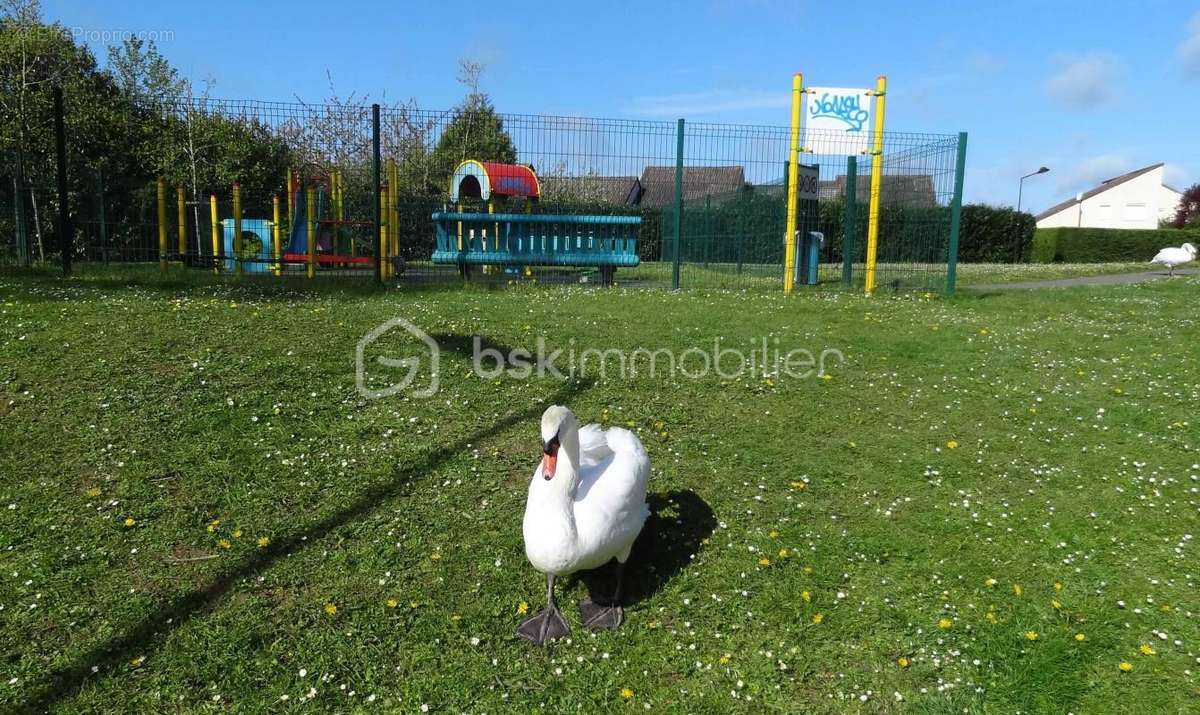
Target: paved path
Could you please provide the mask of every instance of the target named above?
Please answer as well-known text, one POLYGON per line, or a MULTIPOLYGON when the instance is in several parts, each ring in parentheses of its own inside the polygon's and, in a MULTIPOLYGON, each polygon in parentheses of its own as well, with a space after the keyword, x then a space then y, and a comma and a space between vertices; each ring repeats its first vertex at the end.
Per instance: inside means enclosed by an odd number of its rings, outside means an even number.
MULTIPOLYGON (((1017 289, 1028 289, 1051 288, 1093 285, 1119 285, 1135 283, 1158 279, 1169 278, 1167 270, 1154 270, 1144 272, 1102 275, 1010 283, 969 285, 964 287, 974 290, 1017 289)), ((1176 269, 1175 276, 1195 275, 1200 274, 1200 270, 1194 269, 1176 269)))

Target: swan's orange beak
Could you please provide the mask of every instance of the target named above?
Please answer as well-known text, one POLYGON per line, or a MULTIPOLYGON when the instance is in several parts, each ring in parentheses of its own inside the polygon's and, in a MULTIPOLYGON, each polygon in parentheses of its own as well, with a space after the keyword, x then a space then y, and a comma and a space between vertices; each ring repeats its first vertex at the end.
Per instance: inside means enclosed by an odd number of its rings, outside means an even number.
POLYGON ((544 454, 542 462, 542 468, 543 478, 548 481, 554 476, 556 470, 557 460, 557 454, 559 445, 557 437, 549 442, 544 444, 543 448, 544 454))

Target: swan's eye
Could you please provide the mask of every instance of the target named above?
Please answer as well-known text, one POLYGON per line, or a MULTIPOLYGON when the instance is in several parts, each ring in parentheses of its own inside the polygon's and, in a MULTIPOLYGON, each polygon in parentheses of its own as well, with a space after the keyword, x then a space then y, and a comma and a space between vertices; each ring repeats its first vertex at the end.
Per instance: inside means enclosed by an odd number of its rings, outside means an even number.
POLYGON ((543 450, 545 455, 555 455, 559 449, 560 443, 557 435, 548 442, 544 443, 543 450))

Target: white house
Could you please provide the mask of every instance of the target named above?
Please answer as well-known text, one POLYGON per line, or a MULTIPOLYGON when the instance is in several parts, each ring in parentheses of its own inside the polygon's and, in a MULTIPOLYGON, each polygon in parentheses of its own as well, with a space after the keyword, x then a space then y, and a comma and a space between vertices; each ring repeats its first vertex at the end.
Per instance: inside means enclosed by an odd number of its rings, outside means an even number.
POLYGON ((1078 227, 1154 229, 1159 227, 1159 221, 1172 218, 1182 198, 1181 192, 1163 184, 1163 163, 1157 163, 1104 181, 1096 187, 1047 209, 1035 217, 1037 228, 1069 226, 1078 227))

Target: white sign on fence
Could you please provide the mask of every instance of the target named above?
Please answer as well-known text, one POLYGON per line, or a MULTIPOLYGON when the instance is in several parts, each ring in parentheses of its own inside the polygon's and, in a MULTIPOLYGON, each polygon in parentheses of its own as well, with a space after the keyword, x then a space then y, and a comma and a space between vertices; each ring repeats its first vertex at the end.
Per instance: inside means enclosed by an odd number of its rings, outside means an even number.
POLYGON ((798 167, 798 178, 797 187, 799 200, 817 200, 819 197, 819 167, 814 165, 808 165, 801 162, 798 167))
POLYGON ((840 155, 844 156, 861 154, 868 152, 872 123, 873 93, 868 89, 813 87, 807 89, 804 96, 802 144, 806 151, 816 154, 840 155))

